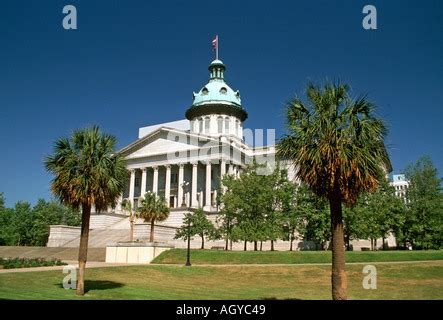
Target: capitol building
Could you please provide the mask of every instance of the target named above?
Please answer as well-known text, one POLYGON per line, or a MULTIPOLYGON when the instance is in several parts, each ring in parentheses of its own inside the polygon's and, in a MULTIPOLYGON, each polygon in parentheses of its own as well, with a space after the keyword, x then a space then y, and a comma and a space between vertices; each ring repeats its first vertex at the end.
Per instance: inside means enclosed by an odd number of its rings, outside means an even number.
MULTIPOLYGON (((181 248, 186 244, 182 241, 173 239, 176 231, 182 224, 185 213, 202 207, 210 221, 217 224, 217 214, 221 208, 217 195, 221 189, 221 178, 226 174, 238 176, 243 169, 254 161, 264 166, 264 170, 272 170, 275 165, 275 145, 253 147, 257 139, 251 129, 244 129, 244 124, 249 115, 242 104, 240 91, 232 89, 225 80, 226 65, 220 60, 215 58, 209 65, 209 81, 193 94, 191 106, 184 108, 184 119, 138 128, 138 139, 119 151, 125 158, 129 175, 124 192, 120 198, 116 207, 104 212, 95 212, 91 215, 89 247, 107 246, 119 241, 128 241, 130 225, 127 212, 121 206, 124 199, 129 200, 135 210, 139 206, 143 196, 148 192, 164 197, 171 213, 166 221, 156 222, 155 233, 155 240, 165 242, 181 248)), ((76 227, 60 226, 52 226, 47 246, 78 246, 79 231, 76 227)), ((142 241, 149 238, 149 227, 140 218, 135 225, 134 239, 142 241)), ((280 167, 287 169, 289 179, 295 179, 294 169, 286 162, 281 162, 280 167)), ((268 130, 267 142, 275 140, 274 130, 268 130)), ((208 246, 215 245, 223 245, 224 240, 208 242, 208 246)), ((195 246, 199 246, 199 240, 195 239, 195 246)), ((289 247, 285 243, 284 250, 289 247)))
MULTIPOLYGON (((192 104, 184 110, 185 119, 143 127, 138 129, 138 139, 119 151, 126 159, 127 168, 130 173, 127 180, 126 187, 115 208, 111 208, 106 212, 93 212, 91 216, 89 246, 103 248, 119 242, 130 241, 130 230, 129 213, 122 208, 123 199, 130 201, 133 209, 137 209, 144 195, 148 192, 164 197, 171 213, 165 221, 156 222, 154 239, 175 247, 186 247, 185 241, 173 239, 177 229, 182 226, 185 214, 198 208, 202 208, 210 221, 216 224, 220 205, 217 195, 222 190, 221 179, 227 173, 238 177, 243 169, 254 161, 262 165, 267 172, 275 168, 275 145, 261 146, 253 146, 257 139, 252 131, 243 127, 248 117, 248 113, 242 103, 240 91, 232 89, 225 80, 226 65, 220 60, 216 59, 209 64, 209 81, 193 94, 192 104)), ((80 228, 60 225, 51 226, 48 247, 77 247, 79 243, 80 228)), ((149 239, 150 228, 144 220, 138 218, 134 227, 134 240, 142 242, 149 239)), ((294 167, 288 161, 279 161, 281 169, 286 169, 289 179, 296 182, 294 167)), ((298 238, 294 243, 296 249, 313 249, 313 243, 298 238)), ((276 250, 289 250, 289 241, 277 241, 274 246, 276 250)), ((362 247, 369 247, 369 240, 352 241, 355 251, 362 247)), ((225 240, 211 241, 206 240, 207 247, 224 247, 225 240)), ((243 250, 243 243, 234 243, 232 249, 243 250)), ((192 247, 200 247, 200 239, 192 240, 192 247)), ((267 136, 267 142, 274 140, 274 129, 267 136)), ((395 246, 395 239, 388 237, 388 246, 395 246)), ((263 249, 268 250, 271 244, 263 242, 263 249)))
POLYGON ((226 174, 238 175, 245 166, 255 158, 260 163, 274 165, 275 146, 254 148, 244 141, 244 123, 249 115, 242 105, 240 92, 231 88, 224 79, 226 67, 221 60, 213 60, 209 66, 209 81, 196 94, 194 91, 192 104, 185 112, 186 119, 139 128, 138 139, 119 152, 125 156, 127 167, 131 174, 121 200, 128 198, 136 209, 142 196, 147 192, 155 193, 165 198, 170 209, 185 207, 201 208, 209 212, 217 212, 217 193, 220 189, 221 178, 226 174))

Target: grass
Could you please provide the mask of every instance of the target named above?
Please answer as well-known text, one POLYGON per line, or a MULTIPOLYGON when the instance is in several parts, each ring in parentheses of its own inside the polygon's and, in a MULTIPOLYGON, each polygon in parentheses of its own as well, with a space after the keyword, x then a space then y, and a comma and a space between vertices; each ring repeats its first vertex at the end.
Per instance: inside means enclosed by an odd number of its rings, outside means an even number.
MULTIPOLYGON (((227 251, 205 250, 191 250, 191 263, 195 265, 202 264, 275 264, 292 264, 315 263, 331 263, 331 251, 297 251, 293 252, 285 251, 254 251, 227 251)), ((362 251, 346 252, 346 262, 383 262, 406 261, 443 260, 443 251, 431 251, 362 251)), ((183 264, 186 260, 186 249, 173 249, 164 252, 155 259, 152 263, 163 264, 183 264)))
MULTIPOLYGON (((188 267, 173 265, 139 266, 98 268, 86 269, 86 296, 76 297, 74 290, 63 289, 62 282, 66 275, 59 271, 12 273, 0 274, 0 299, 175 299, 330 299, 330 266, 323 265, 249 266, 196 266, 188 267)), ((363 275, 362 273, 363 265, 347 265, 349 289, 349 299, 443 299, 443 261, 433 261, 431 262, 401 263, 377 265, 377 290, 365 290, 362 286, 363 275)))

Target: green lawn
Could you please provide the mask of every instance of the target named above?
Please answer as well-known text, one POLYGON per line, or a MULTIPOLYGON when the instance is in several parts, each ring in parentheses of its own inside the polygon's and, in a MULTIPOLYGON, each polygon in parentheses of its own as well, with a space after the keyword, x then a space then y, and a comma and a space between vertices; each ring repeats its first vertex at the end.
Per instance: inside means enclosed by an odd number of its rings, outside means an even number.
MULTIPOLYGON (((81 298, 75 296, 74 290, 66 290, 62 288, 62 281, 65 275, 60 271, 13 273, 0 274, 0 299, 330 299, 330 266, 323 265, 251 266, 196 266, 188 267, 172 265, 153 266, 114 267, 86 269, 86 287, 88 291, 85 297, 81 298)), ((362 265, 348 265, 347 270, 349 278, 349 299, 443 299, 443 261, 385 264, 377 265, 378 278, 378 286, 376 290, 365 290, 362 286, 362 265)))
MULTIPOLYGON (((264 252, 256 251, 228 251, 206 250, 191 250, 191 264, 291 264, 314 263, 331 263, 331 251, 297 251, 293 252, 285 251, 262 251, 264 252)), ((346 252, 346 262, 379 262, 410 261, 437 260, 443 260, 443 251, 433 251, 428 251, 362 251, 346 252)), ((186 249, 172 249, 163 253, 156 258, 152 263, 165 264, 184 264, 186 260, 186 249)))

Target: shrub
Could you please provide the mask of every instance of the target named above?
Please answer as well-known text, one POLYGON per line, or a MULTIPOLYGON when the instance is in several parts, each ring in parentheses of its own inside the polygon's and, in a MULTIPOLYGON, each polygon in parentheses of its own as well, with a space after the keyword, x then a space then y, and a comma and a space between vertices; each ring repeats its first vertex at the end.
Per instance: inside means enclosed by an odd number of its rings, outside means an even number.
POLYGON ((59 259, 57 259, 46 260, 43 258, 10 258, 4 259, 6 258, 0 258, 0 265, 2 265, 4 269, 21 268, 37 267, 48 266, 55 266, 68 265, 59 259))

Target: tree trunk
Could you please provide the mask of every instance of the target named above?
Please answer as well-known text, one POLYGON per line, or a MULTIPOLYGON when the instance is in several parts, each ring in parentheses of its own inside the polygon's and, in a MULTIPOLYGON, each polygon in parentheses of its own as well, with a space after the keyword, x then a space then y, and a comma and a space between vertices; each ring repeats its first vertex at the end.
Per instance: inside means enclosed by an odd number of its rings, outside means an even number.
POLYGON ((152 219, 151 222, 150 238, 150 242, 154 242, 154 219, 152 219))
POLYGON ((85 291, 85 288, 84 284, 85 280, 85 268, 87 260, 88 243, 89 231, 90 215, 91 211, 91 205, 82 205, 82 219, 80 240, 78 261, 79 265, 79 272, 76 290, 76 295, 84 295, 85 291))
POLYGON ((229 240, 226 236, 225 245, 225 251, 228 251, 228 246, 229 240))
POLYGON ((344 239, 343 224, 342 213, 341 198, 337 191, 334 196, 329 199, 331 215, 332 239, 332 274, 331 278, 332 288, 332 298, 335 300, 347 300, 347 276, 345 270, 344 239))
POLYGON ((247 242, 245 239, 244 244, 244 251, 247 251, 247 242))
POLYGON ((254 241, 254 251, 258 251, 258 242, 256 241, 254 241))
POLYGON ((230 242, 230 249, 232 252, 233 241, 232 240, 228 241, 230 242))
POLYGON ((263 241, 260 241, 260 251, 262 251, 263 243, 263 241))
POLYGON ((274 251, 274 240, 271 240, 271 251, 274 251))
POLYGON ((202 233, 201 237, 202 241, 201 245, 201 249, 204 249, 204 236, 202 233))

